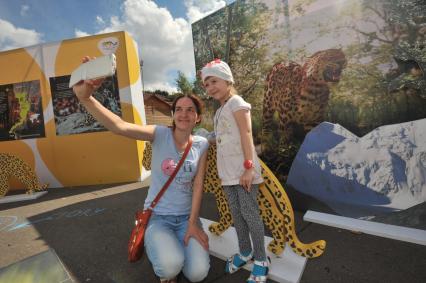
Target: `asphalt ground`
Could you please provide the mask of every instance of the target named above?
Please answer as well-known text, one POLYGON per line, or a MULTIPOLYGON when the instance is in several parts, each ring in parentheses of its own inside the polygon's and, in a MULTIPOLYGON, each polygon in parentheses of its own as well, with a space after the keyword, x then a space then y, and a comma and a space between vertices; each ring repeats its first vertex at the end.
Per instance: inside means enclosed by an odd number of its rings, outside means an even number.
MULTIPOLYGON (((141 207, 147 192, 148 181, 140 184, 139 188, 128 189, 112 188, 119 184, 110 185, 49 189, 49 193, 36 200, 4 204, 0 204, 0 269, 50 249, 54 250, 76 283, 121 283, 160 282, 146 257, 136 263, 128 263, 127 258, 127 243, 132 225, 135 210, 141 207)), ((426 282, 426 247, 419 245, 363 234, 359 234, 344 230, 303 221, 303 212, 295 211, 296 231, 302 242, 309 242, 320 239, 326 240, 327 246, 324 254, 318 258, 308 260, 300 282, 343 282, 347 283, 372 282, 415 282, 422 283, 426 282)), ((231 275, 225 275, 224 270, 225 262, 211 256, 211 270, 204 283, 211 282, 223 283, 234 282, 244 282, 249 275, 248 271, 243 270, 231 275)), ((218 214, 214 197, 209 194, 204 194, 201 216, 208 219, 217 220, 218 214)), ((181 275, 178 282, 183 283, 189 282, 181 275)))

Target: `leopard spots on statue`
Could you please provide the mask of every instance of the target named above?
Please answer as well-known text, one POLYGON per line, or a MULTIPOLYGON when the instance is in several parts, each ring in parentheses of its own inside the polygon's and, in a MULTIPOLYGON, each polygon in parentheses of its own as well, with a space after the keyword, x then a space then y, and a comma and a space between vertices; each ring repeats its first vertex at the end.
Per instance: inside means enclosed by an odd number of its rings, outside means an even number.
POLYGON ((27 187, 27 193, 32 193, 36 191, 40 191, 45 189, 48 185, 40 185, 38 179, 33 169, 24 161, 20 158, 14 155, 6 153, 0 153, 0 197, 4 197, 10 189, 9 182, 9 177, 14 177, 27 187))
MULTIPOLYGON (((266 226, 272 234, 273 239, 268 245, 268 249, 272 252, 278 255, 282 253, 286 243, 292 248, 294 252, 302 256, 310 258, 317 257, 323 253, 326 243, 322 239, 308 244, 301 243, 295 232, 294 214, 291 204, 285 191, 277 179, 264 163, 260 161, 262 168, 262 175, 265 182, 259 186, 258 202, 262 219, 266 226)), ((219 222, 209 226, 209 231, 216 235, 220 235, 233 224, 232 218, 227 201, 218 176, 216 164, 216 146, 209 146, 206 173, 204 183, 204 192, 210 193, 214 194, 219 214, 219 222)), ((152 151, 150 143, 146 143, 143 159, 142 163, 147 170, 150 170, 151 157, 152 151)))

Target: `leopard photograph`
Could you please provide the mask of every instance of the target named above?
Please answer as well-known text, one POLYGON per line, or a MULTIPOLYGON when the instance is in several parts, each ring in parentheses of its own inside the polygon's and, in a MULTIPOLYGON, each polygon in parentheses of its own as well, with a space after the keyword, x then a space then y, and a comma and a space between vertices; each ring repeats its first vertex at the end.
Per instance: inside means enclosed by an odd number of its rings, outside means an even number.
POLYGON ((40 184, 37 176, 32 168, 22 159, 18 156, 6 153, 0 153, 0 198, 4 197, 10 189, 9 183, 9 179, 12 177, 16 179, 26 186, 27 190, 26 193, 31 194, 37 191, 41 191, 45 190, 49 186, 46 184, 40 184))
POLYGON ((265 93, 263 101, 263 124, 262 135, 264 138, 263 144, 268 143, 272 137, 273 128, 272 123, 274 113, 278 114, 278 118, 279 129, 278 134, 283 144, 288 144, 295 135, 301 136, 302 140, 306 133, 325 119, 325 114, 330 95, 330 84, 337 84, 340 80, 342 72, 345 67, 347 62, 344 54, 341 49, 326 49, 315 53, 307 59, 303 66, 294 62, 282 62, 274 65, 268 75, 266 80, 265 93))
MULTIPOLYGON (((282 254, 286 245, 292 249, 298 255, 308 258, 314 258, 322 255, 325 249, 326 243, 324 240, 318 240, 311 243, 302 243, 297 236, 295 228, 295 219, 293 209, 290 201, 279 181, 264 163, 261 160, 262 174, 265 182, 259 186, 258 202, 262 219, 265 225, 271 233, 273 239, 268 245, 268 250, 277 255, 282 254)), ((210 225, 208 228, 210 232, 218 236, 225 232, 233 223, 232 216, 218 174, 216 162, 216 146, 211 144, 208 151, 207 164, 204 185, 204 192, 214 194, 219 215, 219 221, 210 225)), ((151 170, 152 148, 150 143, 146 142, 143 157, 142 164, 147 170, 151 170)))

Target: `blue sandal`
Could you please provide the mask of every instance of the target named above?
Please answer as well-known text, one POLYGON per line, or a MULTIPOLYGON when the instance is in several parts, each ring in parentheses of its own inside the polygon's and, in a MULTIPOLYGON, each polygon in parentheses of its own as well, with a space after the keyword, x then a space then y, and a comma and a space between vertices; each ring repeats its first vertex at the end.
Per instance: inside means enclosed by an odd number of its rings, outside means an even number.
POLYGON ((238 253, 239 254, 235 254, 231 257, 227 259, 225 267, 225 272, 230 274, 234 273, 245 266, 247 264, 251 262, 252 262, 253 258, 251 254, 247 255, 249 256, 244 256, 238 253))
POLYGON ((247 279, 247 283, 266 283, 268 275, 269 269, 269 261, 254 261, 254 263, 252 271, 249 278, 247 279))

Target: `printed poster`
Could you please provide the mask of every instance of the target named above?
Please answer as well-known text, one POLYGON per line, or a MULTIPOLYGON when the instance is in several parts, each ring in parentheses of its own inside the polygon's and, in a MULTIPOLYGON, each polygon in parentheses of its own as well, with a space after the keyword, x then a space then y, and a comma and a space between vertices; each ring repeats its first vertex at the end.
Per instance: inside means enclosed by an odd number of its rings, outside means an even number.
POLYGON ((32 81, 0 85, 0 141, 15 140, 45 137, 45 133, 40 88, 40 83, 38 80, 32 81))
MULTIPOLYGON (((83 133, 106 131, 106 128, 96 121, 91 114, 87 112, 83 105, 79 103, 78 99, 69 86, 70 75, 64 76, 54 77, 50 78, 50 84, 52 96, 54 116, 55 118, 56 134, 59 136, 83 133)), ((122 113, 119 98, 119 89, 116 75, 106 78, 100 88, 95 92, 94 97, 104 106, 121 117, 122 113)))

